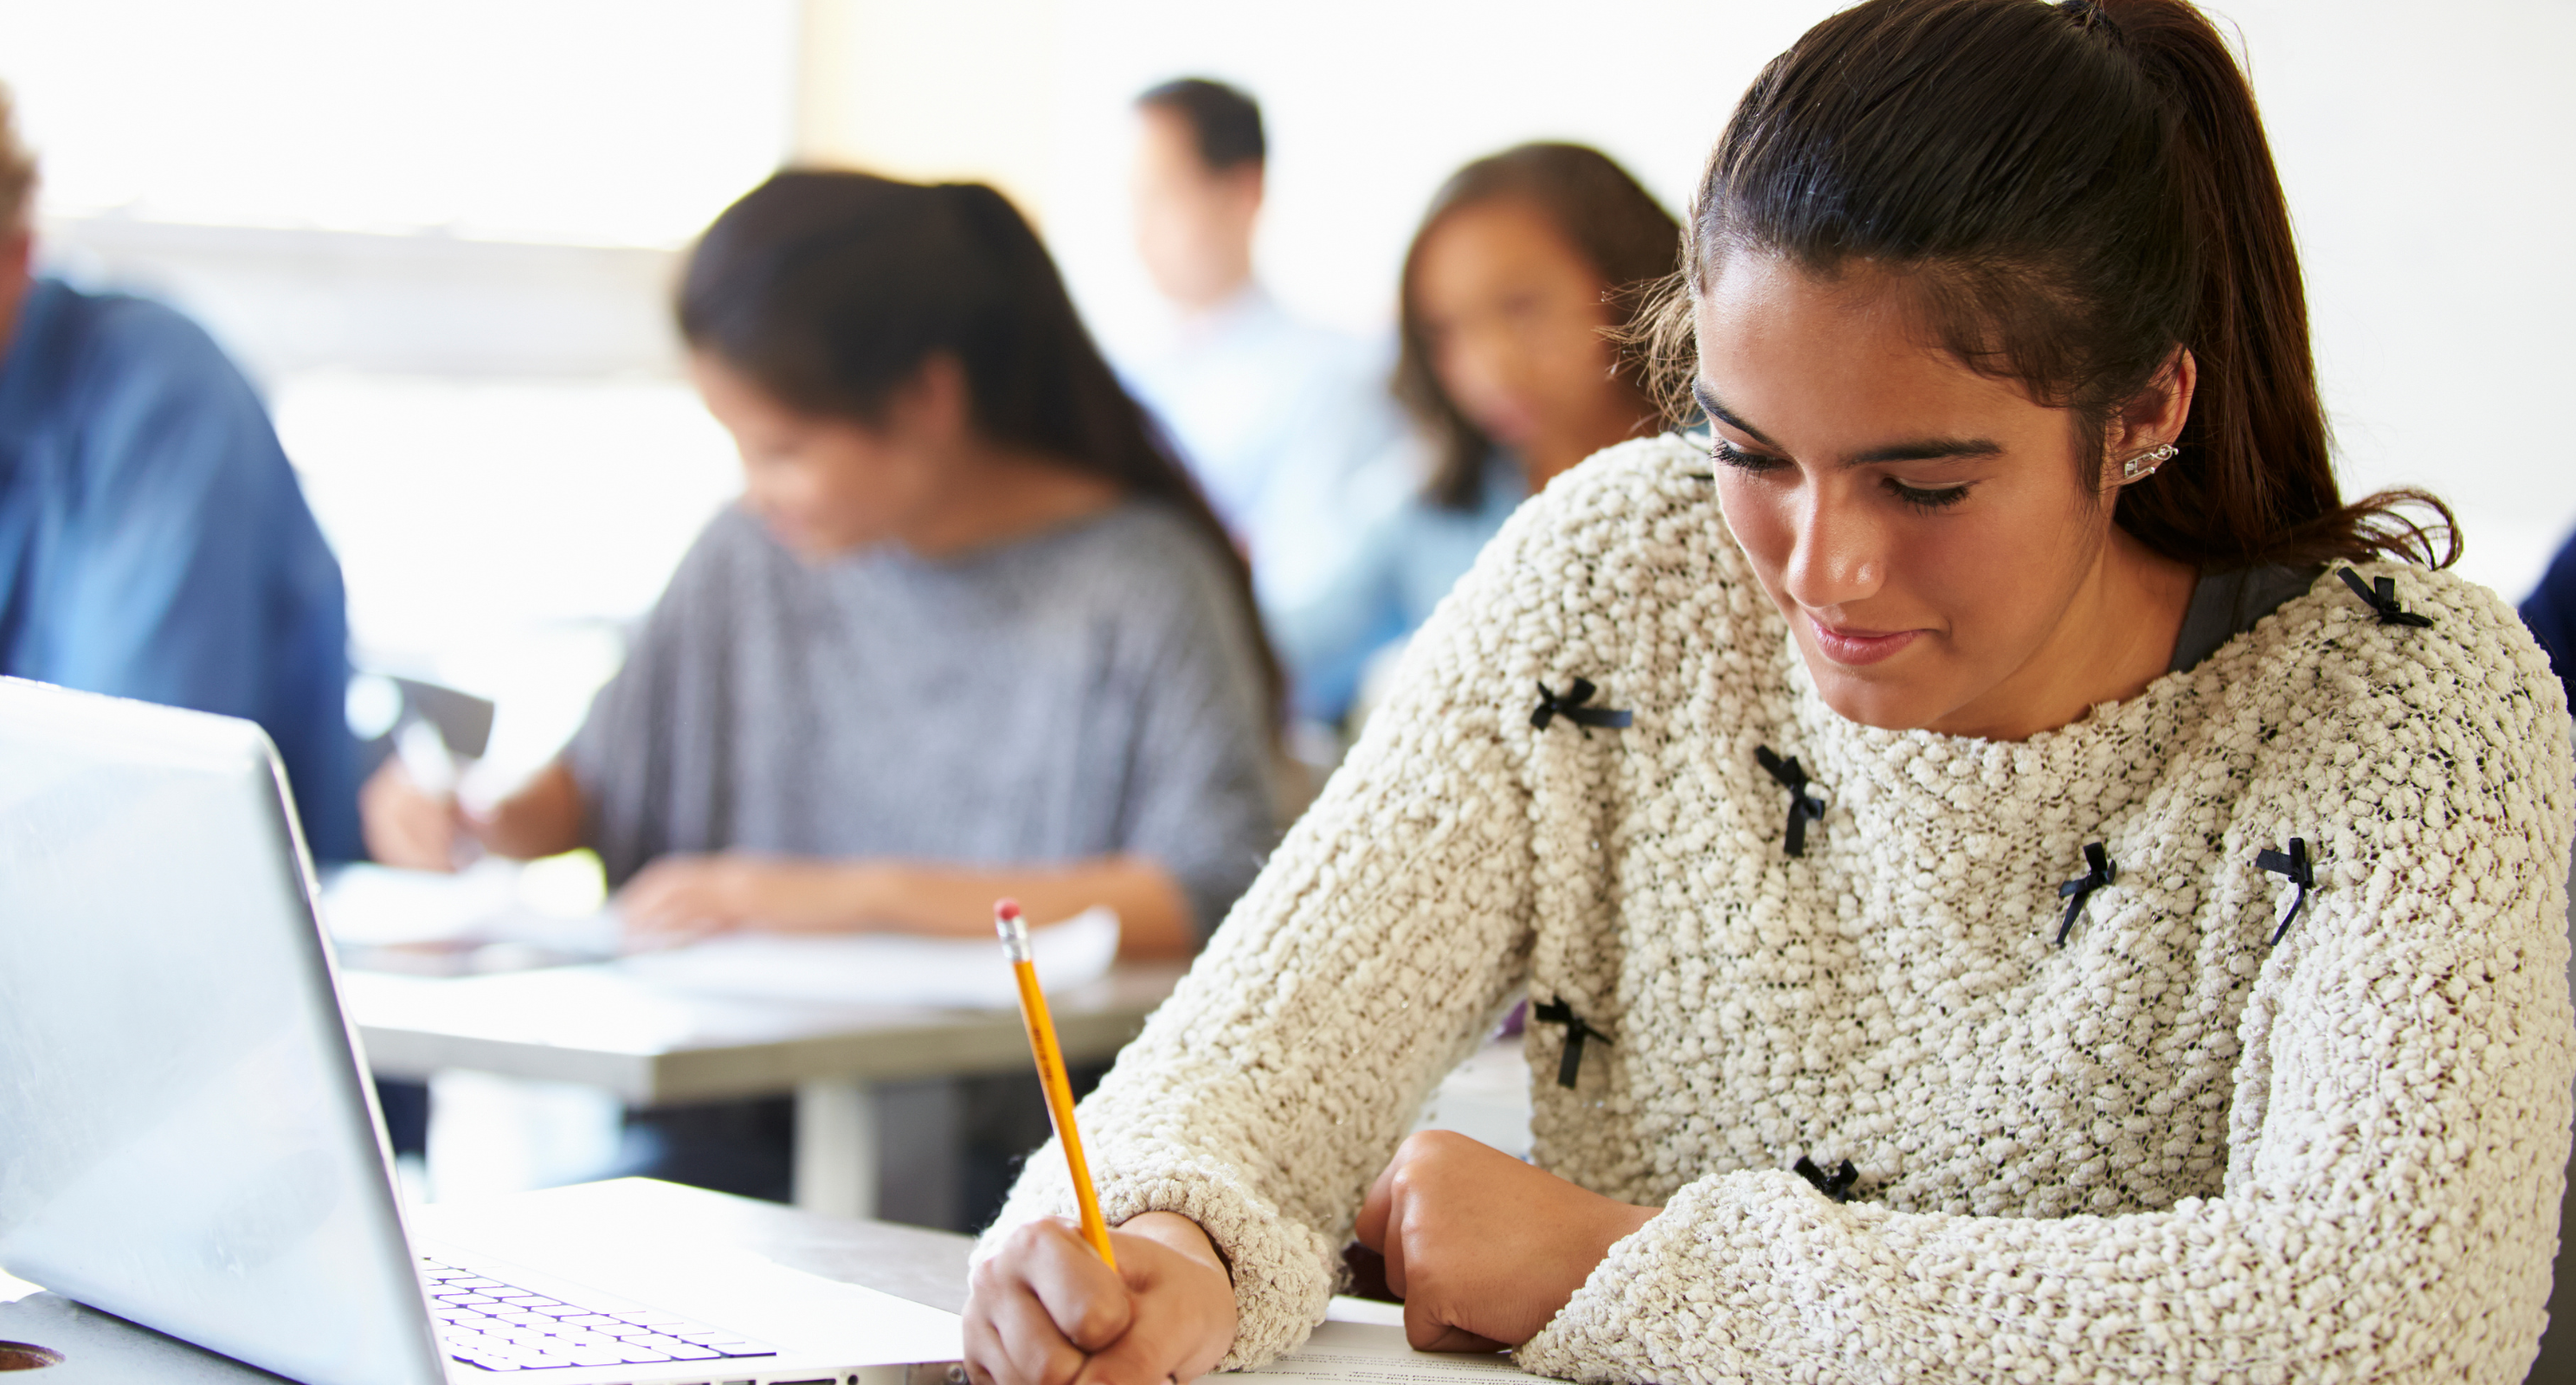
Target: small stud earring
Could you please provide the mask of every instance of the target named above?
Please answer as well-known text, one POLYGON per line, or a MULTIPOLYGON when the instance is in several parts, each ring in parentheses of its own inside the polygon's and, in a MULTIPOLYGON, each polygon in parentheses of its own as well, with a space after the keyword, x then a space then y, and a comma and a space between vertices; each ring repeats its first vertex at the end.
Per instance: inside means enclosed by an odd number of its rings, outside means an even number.
POLYGON ((2128 457, 2120 466, 2123 483, 2131 483, 2145 479, 2178 454, 2178 448, 2170 442, 2128 457))

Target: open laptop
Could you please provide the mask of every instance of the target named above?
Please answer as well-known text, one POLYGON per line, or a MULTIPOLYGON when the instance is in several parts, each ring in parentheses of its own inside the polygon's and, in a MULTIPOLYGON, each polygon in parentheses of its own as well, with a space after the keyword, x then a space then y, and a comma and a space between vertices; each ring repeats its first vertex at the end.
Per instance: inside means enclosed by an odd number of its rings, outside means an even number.
POLYGON ((338 1006, 332 952, 318 923, 311 869, 271 744, 251 723, 0 679, 0 1269, 94 1307, 309 1385, 429 1385, 500 1380, 569 1385, 853 1385, 904 1380, 904 1363, 954 1359, 959 1349, 955 1316, 715 1248, 539 1247, 513 1241, 510 1257, 408 1239, 359 1042, 338 1006))

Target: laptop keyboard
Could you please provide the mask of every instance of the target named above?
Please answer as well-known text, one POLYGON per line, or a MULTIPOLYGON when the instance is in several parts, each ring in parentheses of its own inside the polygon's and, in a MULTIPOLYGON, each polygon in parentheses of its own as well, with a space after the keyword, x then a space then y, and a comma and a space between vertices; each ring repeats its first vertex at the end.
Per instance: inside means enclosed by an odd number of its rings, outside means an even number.
POLYGON ((443 1348, 457 1360, 494 1372, 729 1359, 776 1355, 775 1348, 702 1323, 601 1297, 585 1301, 523 1290, 472 1269, 458 1267, 420 1256, 420 1270, 443 1348))

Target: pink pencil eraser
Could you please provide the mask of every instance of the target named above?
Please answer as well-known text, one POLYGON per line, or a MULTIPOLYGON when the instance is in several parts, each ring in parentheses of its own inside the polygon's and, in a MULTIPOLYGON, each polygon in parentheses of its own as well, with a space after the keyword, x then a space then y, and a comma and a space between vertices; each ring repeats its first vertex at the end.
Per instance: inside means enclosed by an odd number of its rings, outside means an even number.
POLYGON ((1022 914, 1021 907, 1015 899, 1005 898, 996 901, 995 910, 997 918, 1007 921, 1018 920, 1022 914))

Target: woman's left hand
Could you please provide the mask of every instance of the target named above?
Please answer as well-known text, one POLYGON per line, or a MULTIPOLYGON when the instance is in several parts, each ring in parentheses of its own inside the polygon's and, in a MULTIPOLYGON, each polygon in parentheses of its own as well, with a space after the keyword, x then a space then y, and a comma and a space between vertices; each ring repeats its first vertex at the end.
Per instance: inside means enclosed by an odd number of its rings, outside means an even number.
POLYGON ((747 926, 802 932, 854 930, 868 924, 865 866, 725 852, 706 855, 672 855, 655 860, 624 887, 617 899, 631 942, 643 948, 674 946, 747 926))
POLYGON ((1562 1309, 1616 1242, 1639 1228, 1661 1210, 1622 1203, 1594 1193, 1460 1134, 1427 1130, 1408 1137, 1368 1192, 1356 1226, 1360 1242, 1385 1256, 1388 1284, 1404 1302, 1407 1339, 1418 1350, 1490 1351, 1528 1341, 1562 1309))

